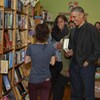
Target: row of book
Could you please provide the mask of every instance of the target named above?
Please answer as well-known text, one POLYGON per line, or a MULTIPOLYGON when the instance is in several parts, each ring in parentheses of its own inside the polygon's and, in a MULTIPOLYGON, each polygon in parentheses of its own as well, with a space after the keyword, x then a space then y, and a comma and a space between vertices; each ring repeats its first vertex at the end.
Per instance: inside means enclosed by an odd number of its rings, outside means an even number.
POLYGON ((15 52, 16 53, 10 52, 3 55, 3 60, 0 61, 0 65, 1 73, 8 73, 8 70, 12 68, 14 64, 16 67, 19 63, 20 64, 24 62, 25 52, 25 50, 23 49, 20 50, 15 52))
POLYGON ((27 20, 26 16, 22 15, 16 14, 16 28, 25 29, 27 29, 27 20))
POLYGON ((22 4, 21 0, 16 0, 16 7, 18 11, 22 11, 23 9, 23 2, 22 4))
POLYGON ((4 27, 7 28, 13 28, 13 22, 14 16, 13 12, 5 12, 4 15, 4 27))
MULTIPOLYGON (((7 28, 13 28, 13 22, 14 24, 13 18, 14 20, 14 16, 13 12, 5 12, 4 15, 4 27, 7 28)), ((16 15, 16 28, 25 29, 27 29, 27 20, 26 16, 21 15, 17 14, 16 15)), ((1 15, 0 20, 0 27, 2 27, 2 15, 1 15)), ((2 13, 1 11, 0 14, 3 14, 2 13)))
POLYGON ((14 9, 14 1, 16 0, 4 0, 4 8, 9 8, 14 9))
POLYGON ((4 35, 4 36, 3 49, 6 50, 4 49, 9 49, 13 47, 13 30, 8 30, 6 31, 5 31, 3 35, 4 35))
POLYGON ((24 77, 25 79, 23 69, 23 65, 20 66, 16 68, 15 67, 14 74, 14 79, 15 83, 16 83, 20 82, 24 77))
POLYGON ((25 50, 23 49, 20 50, 15 52, 15 57, 14 61, 15 59, 14 64, 17 65, 15 64, 20 64, 24 62, 25 54, 25 50))
MULTIPOLYGON (((13 92, 11 84, 9 80, 9 78, 7 74, 5 74, 4 76, 3 74, 2 80, 3 84, 2 89, 2 95, 4 95, 4 100, 16 100, 15 97, 14 93, 13 92)), ((25 83, 26 82, 22 81, 18 83, 15 87, 16 92, 19 98, 19 100, 24 100, 28 100, 24 98, 26 98, 26 96, 24 96, 27 92, 27 91, 25 87, 25 83), (22 98, 23 98, 24 99, 22 99, 22 98)))

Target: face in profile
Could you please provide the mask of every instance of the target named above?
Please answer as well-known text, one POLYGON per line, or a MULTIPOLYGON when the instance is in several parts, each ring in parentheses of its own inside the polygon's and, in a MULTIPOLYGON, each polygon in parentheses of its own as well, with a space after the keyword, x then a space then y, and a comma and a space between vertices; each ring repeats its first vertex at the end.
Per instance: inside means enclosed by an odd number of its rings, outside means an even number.
POLYGON ((71 12, 72 21, 74 22, 76 26, 79 26, 83 23, 84 19, 84 14, 76 11, 72 11, 74 12, 71 12))
POLYGON ((60 30, 64 30, 63 29, 66 23, 66 21, 64 21, 64 19, 60 17, 57 19, 57 25, 60 30))

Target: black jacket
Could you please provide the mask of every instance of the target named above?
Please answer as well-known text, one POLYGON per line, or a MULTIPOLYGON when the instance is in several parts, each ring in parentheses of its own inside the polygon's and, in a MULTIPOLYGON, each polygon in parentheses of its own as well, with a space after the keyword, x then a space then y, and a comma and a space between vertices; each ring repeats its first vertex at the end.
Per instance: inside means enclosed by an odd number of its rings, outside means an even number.
MULTIPOLYGON (((85 60, 86 61, 90 64, 93 63, 96 59, 100 58, 100 34, 96 28, 92 24, 85 22, 85 23, 81 30, 79 34, 78 41, 77 39, 78 43, 77 41, 76 52, 76 59, 79 65, 82 66, 85 60)), ((75 29, 71 34, 69 44, 69 49, 73 49, 74 48, 73 41, 73 37, 75 29)))

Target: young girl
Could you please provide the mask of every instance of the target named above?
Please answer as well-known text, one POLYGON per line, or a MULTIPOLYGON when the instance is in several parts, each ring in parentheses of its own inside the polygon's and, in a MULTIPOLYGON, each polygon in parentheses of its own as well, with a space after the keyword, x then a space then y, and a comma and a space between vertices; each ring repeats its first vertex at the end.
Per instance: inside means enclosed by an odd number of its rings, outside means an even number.
POLYGON ((45 24, 38 24, 36 27, 36 43, 31 45, 27 48, 25 60, 25 63, 27 63, 30 58, 32 62, 32 66, 29 79, 29 87, 28 85, 29 92, 29 96, 30 100, 38 100, 38 95, 40 96, 40 100, 48 100, 50 90, 51 86, 50 78, 51 78, 50 72, 49 69, 49 64, 54 65, 55 63, 55 51, 54 47, 49 44, 47 44, 47 42, 49 35, 49 29, 47 25, 45 24))
POLYGON ((53 96, 53 100, 62 100, 64 92, 64 88, 67 83, 68 79, 67 77, 68 77, 69 61, 69 59, 64 56, 63 43, 64 39, 69 38, 69 30, 67 24, 68 23, 67 18, 63 15, 58 15, 55 20, 53 30, 52 28, 51 36, 52 38, 50 42, 52 43, 56 50, 56 62, 54 66, 55 67, 50 67, 51 74, 52 84, 53 96))

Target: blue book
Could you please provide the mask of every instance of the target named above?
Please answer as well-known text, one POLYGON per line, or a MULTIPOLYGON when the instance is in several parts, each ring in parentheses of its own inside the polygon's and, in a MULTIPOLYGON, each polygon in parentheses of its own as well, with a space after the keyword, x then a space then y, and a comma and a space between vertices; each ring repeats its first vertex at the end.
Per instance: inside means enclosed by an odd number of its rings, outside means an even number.
POLYGON ((7 91, 10 89, 11 89, 11 84, 10 83, 7 75, 3 75, 3 79, 4 85, 7 91))
POLYGON ((13 53, 11 51, 9 54, 9 69, 13 67, 13 53))
POLYGON ((4 8, 8 8, 8 0, 4 0, 4 8))

